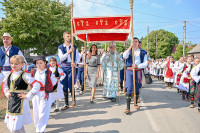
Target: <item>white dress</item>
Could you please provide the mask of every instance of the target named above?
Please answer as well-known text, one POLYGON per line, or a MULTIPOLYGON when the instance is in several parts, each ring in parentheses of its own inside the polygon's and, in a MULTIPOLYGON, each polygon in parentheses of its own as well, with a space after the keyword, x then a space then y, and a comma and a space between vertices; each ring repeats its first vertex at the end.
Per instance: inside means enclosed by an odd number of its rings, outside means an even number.
MULTIPOLYGON (((24 99, 23 102, 23 110, 22 114, 18 115, 9 113, 7 111, 4 122, 8 124, 7 125, 8 129, 12 132, 18 130, 20 130, 23 126, 24 125, 31 124, 32 122, 32 120, 30 112, 30 107, 29 103, 28 98, 30 101, 34 96, 34 95, 38 93, 40 88, 40 84, 38 83, 34 83, 32 89, 30 90, 26 96, 28 99, 24 99)), ((30 74, 25 73, 24 78, 24 79, 28 84, 32 84, 35 80, 36 79, 32 78, 30 74)), ((8 98, 9 92, 10 94, 9 89, 7 83, 7 76, 4 80, 5 83, 4 88, 4 92, 7 98, 8 98)), ((23 71, 19 71, 17 72, 13 72, 11 77, 13 81, 14 80, 19 78, 18 77, 21 73, 23 71)))
MULTIPOLYGON (((63 89, 63 85, 59 82, 58 81, 57 92, 53 92, 52 95, 52 102, 54 102, 56 100, 63 99, 64 97, 63 89)), ((62 81, 65 77, 66 76, 62 69, 61 70, 58 66, 58 72, 60 76, 60 81, 62 81)), ((54 73, 56 69, 56 65, 55 67, 51 67, 49 68, 52 73, 54 73)))

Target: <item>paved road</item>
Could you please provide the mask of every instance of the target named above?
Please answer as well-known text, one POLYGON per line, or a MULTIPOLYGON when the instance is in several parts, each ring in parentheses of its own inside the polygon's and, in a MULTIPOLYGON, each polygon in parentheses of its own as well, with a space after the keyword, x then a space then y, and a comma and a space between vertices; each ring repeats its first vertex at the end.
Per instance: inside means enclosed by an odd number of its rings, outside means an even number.
MULTIPOLYGON (((133 112, 129 115, 125 115, 123 112, 126 107, 126 102, 124 94, 120 97, 120 101, 114 103, 106 99, 102 98, 101 94, 102 92, 102 87, 98 87, 94 104, 90 104, 89 100, 90 92, 88 89, 85 94, 81 96, 77 96, 77 105, 74 109, 70 108, 66 111, 63 112, 53 113, 53 108, 47 128, 45 132, 52 133, 69 133, 74 132, 79 133, 84 132, 107 133, 133 133, 174 133, 200 133, 200 114, 197 113, 197 108, 192 109, 188 107, 190 103, 182 101, 180 95, 176 93, 176 89, 166 89, 161 81, 154 80, 153 84, 147 86, 141 90, 141 98, 142 100, 140 104, 141 108, 140 110, 135 111, 132 104, 131 108, 133 112)), ((33 124, 26 126, 27 133, 34 133, 35 131, 33 124)), ((0 128, 2 129, 0 132, 8 132, 4 123, 0 121, 0 128)), ((65 104, 61 100, 61 105, 65 104)))

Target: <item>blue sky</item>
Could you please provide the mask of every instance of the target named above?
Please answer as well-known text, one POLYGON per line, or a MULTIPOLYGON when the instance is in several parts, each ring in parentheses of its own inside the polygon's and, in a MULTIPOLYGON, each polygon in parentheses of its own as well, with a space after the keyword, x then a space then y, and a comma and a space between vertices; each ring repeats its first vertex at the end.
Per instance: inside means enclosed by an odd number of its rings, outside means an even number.
MULTIPOLYGON (((200 0, 134 0, 134 6, 133 10, 134 18, 134 29, 135 35, 139 38, 147 35, 147 26, 149 26, 150 33, 153 30, 163 29, 171 32, 175 34, 179 39, 179 40, 183 40, 184 34, 183 26, 184 22, 182 21, 187 21, 186 28, 186 42, 200 43, 200 0)), ((74 16, 77 17, 103 16, 109 16, 130 15, 130 9, 129 0, 74 0, 74 16)), ((70 4, 71 0, 59 0, 64 2, 68 5, 70 4)), ((4 17, 3 13, 4 12, 0 11, 0 17, 4 17)))

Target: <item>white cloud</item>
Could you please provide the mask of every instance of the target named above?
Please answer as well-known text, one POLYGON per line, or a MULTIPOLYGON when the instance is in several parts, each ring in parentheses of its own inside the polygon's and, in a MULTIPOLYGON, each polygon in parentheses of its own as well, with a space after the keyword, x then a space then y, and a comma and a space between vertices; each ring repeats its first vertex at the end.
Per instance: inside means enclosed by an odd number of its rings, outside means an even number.
POLYGON ((155 8, 164 8, 164 6, 160 4, 155 3, 151 3, 151 6, 155 8))

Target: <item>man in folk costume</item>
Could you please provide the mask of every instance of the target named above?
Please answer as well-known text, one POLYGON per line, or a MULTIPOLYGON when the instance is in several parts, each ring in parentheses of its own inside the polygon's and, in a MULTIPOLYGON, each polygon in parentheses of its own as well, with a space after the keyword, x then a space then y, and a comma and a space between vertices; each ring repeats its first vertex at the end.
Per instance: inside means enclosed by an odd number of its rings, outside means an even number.
POLYGON ((182 74, 178 88, 181 90, 182 90, 182 100, 183 100, 185 101, 187 97, 187 100, 189 100, 189 86, 190 74, 192 66, 191 61, 192 61, 192 57, 188 57, 187 60, 187 61, 184 65, 183 72, 182 70, 182 74))
POLYGON ((177 89, 178 94, 180 91, 178 88, 180 81, 181 77, 181 74, 184 68, 184 64, 185 64, 183 60, 183 57, 181 56, 178 61, 175 62, 173 69, 172 69, 175 75, 174 87, 176 87, 177 89))
POLYGON ((116 97, 118 93, 119 79, 119 71, 123 69, 124 65, 123 59, 120 56, 116 50, 116 43, 114 42, 110 42, 109 44, 110 52, 107 53, 103 58, 101 66, 104 71, 104 84, 103 97, 107 97, 108 98, 113 102, 117 101, 116 100, 116 97))
POLYGON ((171 89, 173 86, 174 78, 174 74, 172 70, 172 69, 174 66, 174 64, 173 57, 170 57, 169 62, 167 64, 166 77, 166 82, 168 83, 168 87, 171 89))
POLYGON ((84 88, 84 64, 85 58, 86 50, 84 46, 82 46, 81 50, 82 50, 80 54, 79 53, 80 61, 78 64, 78 76, 79 82, 81 86, 81 91, 79 93, 81 96, 83 94, 84 88))
MULTIPOLYGON (((63 108, 61 108, 61 111, 63 111, 69 108, 68 95, 68 90, 69 88, 72 96, 72 67, 75 67, 76 65, 79 61, 80 60, 79 55, 78 49, 74 44, 74 47, 71 47, 71 42, 70 44, 71 38, 71 36, 69 31, 67 31, 63 33, 64 43, 59 46, 58 49, 58 55, 61 61, 61 68, 64 72, 66 75, 66 77, 62 80, 63 88, 65 99, 65 104, 63 108), (72 52, 74 52, 74 63, 72 63, 72 52)), ((74 93, 74 104, 76 103, 75 100, 75 90, 74 93)), ((76 76, 74 76, 74 80, 74 82, 76 78, 75 78, 76 76)), ((74 75, 77 73, 75 72, 74 72, 74 75)), ((75 81, 74 84, 76 83, 75 81)))
MULTIPOLYGON (((194 60, 193 65, 191 69, 190 78, 191 76, 189 88, 190 93, 189 91, 190 95, 190 101, 191 103, 190 108, 194 108, 195 107, 194 103, 195 99, 195 95, 197 91, 197 87, 198 87, 196 83, 192 77, 192 72, 195 67, 198 66, 198 65, 200 61, 200 60, 197 56, 194 60)), ((199 101, 197 100, 196 100, 197 102, 199 101)))
POLYGON ((133 41, 128 49, 124 52, 123 57, 124 58, 126 59, 126 67, 127 65, 126 76, 125 87, 127 91, 126 94, 127 104, 127 108, 124 112, 124 113, 129 114, 131 112, 130 109, 131 97, 133 90, 133 66, 135 69, 135 81, 136 97, 136 102, 135 109, 139 109, 139 106, 137 105, 137 101, 139 97, 139 90, 142 86, 141 82, 142 78, 141 76, 142 74, 141 69, 145 68, 148 64, 147 58, 147 54, 146 51, 143 50, 138 48, 139 40, 138 38, 134 38, 133 41), (134 54, 135 64, 133 64, 132 59, 132 48, 134 48, 134 54))
MULTIPOLYGON (((1 37, 3 41, 4 47, 3 45, 0 49, 0 71, 2 71, 3 78, 4 78, 10 73, 11 69, 10 63, 9 60, 12 56, 16 55, 20 55, 25 59, 25 58, 22 53, 20 49, 21 48, 19 48, 15 46, 11 45, 12 41, 12 39, 13 39, 9 33, 4 33, 2 37, 1 37)), ((25 60, 25 64, 27 64, 26 60, 25 60)), ((22 68, 25 69, 25 67, 22 68)))

